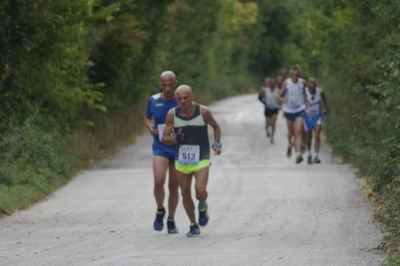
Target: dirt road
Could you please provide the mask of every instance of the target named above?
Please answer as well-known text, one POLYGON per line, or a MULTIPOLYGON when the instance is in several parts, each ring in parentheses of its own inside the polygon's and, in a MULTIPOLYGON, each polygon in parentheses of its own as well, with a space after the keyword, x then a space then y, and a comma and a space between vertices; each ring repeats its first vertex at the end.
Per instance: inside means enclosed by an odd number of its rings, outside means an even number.
POLYGON ((0 265, 259 265, 380 265, 384 257, 373 249, 379 244, 381 236, 372 221, 372 209, 362 195, 363 180, 356 179, 351 167, 335 162, 327 147, 323 143, 320 165, 296 165, 293 160, 285 158, 286 130, 283 118, 279 115, 276 145, 268 144, 263 127, 262 105, 257 102, 255 94, 227 99, 216 104, 211 108, 223 129, 223 155, 213 158, 209 188, 209 200, 210 222, 199 238, 187 238, 188 222, 181 203, 178 208, 177 224, 181 232, 175 235, 153 231, 152 226, 155 208, 152 192, 152 176, 150 150, 151 137, 147 136, 140 137, 134 145, 128 146, 92 170, 83 172, 66 186, 30 209, 0 220, 0 265))

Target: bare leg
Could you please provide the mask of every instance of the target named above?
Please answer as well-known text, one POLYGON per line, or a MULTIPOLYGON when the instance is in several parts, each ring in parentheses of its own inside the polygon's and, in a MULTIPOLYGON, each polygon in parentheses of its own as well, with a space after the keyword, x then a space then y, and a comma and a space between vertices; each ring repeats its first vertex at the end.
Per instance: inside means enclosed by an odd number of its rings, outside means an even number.
POLYGON ((187 214, 191 223, 195 223, 196 222, 195 215, 195 207, 191 194, 192 174, 185 174, 178 171, 176 171, 177 175, 178 182, 181 189, 181 191, 183 202, 184 207, 187 214))
POLYGON ((271 117, 268 117, 266 118, 267 122, 267 128, 268 130, 271 126, 272 127, 271 121, 271 117))
POLYGON ((303 124, 304 118, 302 117, 297 117, 294 122, 293 127, 294 134, 295 140, 295 149, 296 153, 299 153, 301 149, 302 140, 303 138, 303 124))
POLYGON ((201 169, 195 173, 196 182, 195 183, 196 198, 199 200, 200 205, 205 205, 208 196, 207 187, 209 172, 209 167, 207 167, 202 169, 201 169))
POLYGON ((312 131, 305 131, 306 141, 307 146, 307 150, 311 153, 312 139, 312 131))
POLYGON ((169 194, 168 205, 169 217, 174 217, 175 213, 178 203, 179 198, 179 194, 178 192, 179 186, 176 175, 177 170, 176 172, 174 165, 170 163, 169 168, 169 183, 168 181, 169 194))
POLYGON ((270 119, 269 117, 265 117, 265 125, 266 135, 269 139, 270 135, 270 133, 269 129, 270 125, 270 119))
POLYGON ((314 130, 315 130, 315 144, 314 148, 316 153, 319 153, 321 141, 321 135, 322 127, 321 125, 317 125, 314 130))
POLYGON ((288 136, 288 142, 290 146, 293 145, 292 138, 293 140, 294 132, 293 127, 294 121, 287 119, 288 136))
POLYGON ((154 159, 153 157, 153 162, 154 184, 154 194, 157 206, 158 209, 162 209, 165 196, 165 192, 164 187, 166 177, 166 173, 169 166, 169 160, 166 158, 160 157, 156 157, 154 159))
POLYGON ((271 118, 271 129, 272 127, 271 134, 271 138, 274 139, 274 137, 276 126, 277 116, 275 113, 271 118))

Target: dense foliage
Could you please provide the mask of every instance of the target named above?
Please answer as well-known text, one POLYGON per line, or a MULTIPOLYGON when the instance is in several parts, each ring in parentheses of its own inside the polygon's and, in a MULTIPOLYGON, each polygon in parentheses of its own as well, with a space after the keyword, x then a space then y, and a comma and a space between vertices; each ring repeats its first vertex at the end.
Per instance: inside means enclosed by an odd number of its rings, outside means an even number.
POLYGON ((170 69, 176 72, 180 82, 192 85, 201 101, 210 101, 246 90, 252 79, 249 70, 251 62, 251 40, 257 37, 250 34, 251 26, 257 23, 258 5, 235 0, 203 1, 164 0, 160 1, 112 0, 62 0, 52 1, 30 0, 3 0, 0 4, 0 168, 0 213, 7 214, 37 198, 65 182, 82 160, 88 160, 97 149, 107 149, 129 137, 132 126, 125 123, 142 125, 137 115, 146 97, 158 91, 158 75, 163 70, 170 69))
POLYGON ((399 86, 400 78, 399 74, 400 68, 400 7, 397 1, 353 0, 351 1, 315 1, 315 5, 308 15, 307 32, 307 37, 302 45, 307 49, 310 56, 307 60, 310 68, 319 73, 327 88, 330 100, 334 110, 329 117, 327 134, 335 150, 347 160, 351 161, 359 170, 360 175, 367 176, 369 182, 377 196, 378 200, 382 205, 376 217, 385 224, 388 231, 384 245, 394 251, 399 251, 400 243, 400 93, 399 86))
POLYGON ((327 136, 339 154, 356 165, 362 175, 367 177, 382 206, 377 217, 387 225, 388 233, 386 245, 392 249, 400 247, 400 91, 398 87, 400 76, 400 6, 396 0, 208 0, 201 1, 181 0, 141 1, 135 0, 1 0, 0 6, 0 213, 9 213, 65 182, 77 165, 78 157, 72 152, 66 153, 65 142, 74 139, 75 146, 111 147, 116 140, 126 137, 129 133, 120 134, 128 120, 133 124, 141 124, 131 113, 139 110, 146 97, 158 91, 157 81, 160 71, 170 69, 177 73, 179 82, 192 85, 200 101, 210 101, 246 91, 265 75, 275 75, 278 69, 294 63, 300 64, 306 76, 317 76, 327 92, 332 111, 328 118, 327 136))

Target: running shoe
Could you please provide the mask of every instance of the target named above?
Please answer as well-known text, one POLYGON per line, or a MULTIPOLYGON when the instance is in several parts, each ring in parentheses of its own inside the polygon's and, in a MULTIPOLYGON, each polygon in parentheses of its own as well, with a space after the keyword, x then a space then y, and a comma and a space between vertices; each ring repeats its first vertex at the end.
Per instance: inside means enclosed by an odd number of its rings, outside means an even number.
POLYGON ((200 205, 198 206, 199 214, 199 224, 200 226, 204 226, 207 225, 207 224, 209 220, 209 216, 207 210, 208 208, 207 203, 205 206, 201 208, 200 205))
POLYGON ((164 225, 163 220, 164 217, 166 212, 164 208, 161 209, 156 212, 156 217, 153 225, 154 229, 154 230, 159 231, 163 230, 164 225))
POLYGON ((270 144, 275 144, 274 138, 273 140, 271 137, 270 144))
POLYGON ((200 235, 200 231, 199 227, 197 223, 194 223, 190 225, 190 229, 188 233, 187 234, 188 237, 193 237, 198 236, 200 235))
POLYGON ((287 150, 287 154, 286 154, 289 159, 292 155, 292 146, 288 146, 287 150))
POLYGON ((307 162, 309 165, 313 164, 312 155, 309 155, 307 161, 307 162))
POLYGON ((298 164, 302 162, 303 161, 303 157, 300 153, 298 156, 297 154, 296 160, 296 164, 298 164))
POLYGON ((168 218, 167 221, 167 229, 169 234, 179 233, 178 232, 178 230, 175 224, 175 222, 174 218, 168 218))
POLYGON ((315 156, 314 161, 314 163, 318 163, 317 164, 321 163, 321 161, 318 156, 315 156))

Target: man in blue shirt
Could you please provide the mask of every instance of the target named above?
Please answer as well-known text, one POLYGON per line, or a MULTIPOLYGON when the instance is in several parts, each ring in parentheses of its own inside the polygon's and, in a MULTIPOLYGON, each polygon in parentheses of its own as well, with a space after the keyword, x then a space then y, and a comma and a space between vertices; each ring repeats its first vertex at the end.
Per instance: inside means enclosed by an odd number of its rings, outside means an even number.
POLYGON ((153 137, 153 142, 152 146, 153 156, 154 190, 154 194, 157 205, 156 217, 153 226, 156 231, 161 231, 164 226, 164 218, 166 211, 163 205, 165 196, 164 184, 165 184, 167 169, 169 172, 168 186, 169 190, 168 209, 168 214, 167 225, 168 233, 178 233, 175 223, 174 217, 179 197, 174 164, 176 149, 176 145, 166 145, 161 142, 165 125, 165 121, 168 111, 178 105, 176 100, 174 91, 177 86, 177 82, 175 74, 171 71, 164 71, 160 77, 160 85, 161 93, 156 94, 148 98, 145 116, 145 124, 149 132, 153 137))

